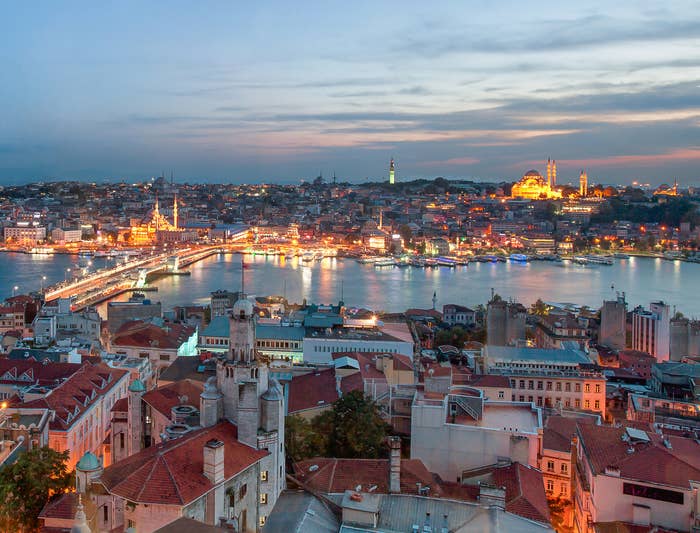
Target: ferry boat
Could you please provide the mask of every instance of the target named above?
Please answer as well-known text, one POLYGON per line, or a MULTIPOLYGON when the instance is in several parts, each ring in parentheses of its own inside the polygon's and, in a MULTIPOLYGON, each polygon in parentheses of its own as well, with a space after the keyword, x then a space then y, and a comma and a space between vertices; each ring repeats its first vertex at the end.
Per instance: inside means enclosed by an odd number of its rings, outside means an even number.
POLYGON ((612 258, 606 256, 596 255, 586 255, 587 262, 594 264, 610 266, 614 264, 614 262, 612 258))
POLYGON ((361 264, 371 264, 375 262, 379 258, 377 258, 373 256, 362 255, 356 259, 357 262, 361 264))
POLYGON ((393 258, 382 258, 375 261, 374 264, 375 267, 391 267, 395 266, 396 262, 393 258))
POLYGON ((588 264, 589 261, 587 256, 574 256, 572 260, 574 263, 582 265, 588 264))
POLYGON ((302 262, 309 263, 307 262, 311 262, 315 259, 315 255, 314 252, 308 251, 310 252, 304 252, 301 257, 302 262))
POLYGON ((513 262, 524 263, 528 262, 528 256, 524 254, 520 254, 514 253, 509 256, 510 261, 513 262))
POLYGON ((54 254, 55 252, 54 248, 50 247, 33 247, 27 252, 31 254, 47 255, 54 254))
POLYGON ((453 259, 445 257, 439 257, 436 259, 438 267, 439 266, 443 266, 452 268, 456 267, 456 261, 453 259))
POLYGON ((630 257, 628 254, 620 252, 617 252, 613 254, 613 257, 620 259, 629 259, 630 257))

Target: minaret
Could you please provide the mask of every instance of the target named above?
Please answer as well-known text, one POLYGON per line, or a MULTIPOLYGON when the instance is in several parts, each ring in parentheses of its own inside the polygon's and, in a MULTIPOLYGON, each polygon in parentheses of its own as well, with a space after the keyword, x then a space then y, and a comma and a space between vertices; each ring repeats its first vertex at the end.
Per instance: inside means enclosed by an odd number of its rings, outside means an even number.
POLYGON ((581 197, 585 197, 588 195, 587 182, 587 174, 586 172, 582 170, 580 174, 579 182, 580 182, 579 190, 579 194, 581 197))
POLYGON ((393 185, 395 182, 395 165, 393 157, 392 157, 390 161, 389 176, 389 183, 393 185))
POLYGON ((435 290, 432 299, 432 309, 435 310, 436 308, 437 297, 436 296, 436 292, 435 290))
POLYGON ((159 228, 159 221, 160 217, 159 208, 159 200, 157 192, 156 194, 156 199, 154 209, 154 213, 153 218, 156 222, 156 230, 160 229, 159 228))
POLYGON ((552 181, 551 186, 552 188, 556 187, 557 177, 557 171, 556 160, 552 159, 552 181))
POLYGON ((174 197, 173 214, 173 224, 175 229, 177 230, 178 228, 178 208, 177 195, 176 193, 174 197))
POLYGON ((552 159, 548 158, 546 167, 547 181, 547 185, 551 190, 552 184, 552 169, 551 160, 552 159))

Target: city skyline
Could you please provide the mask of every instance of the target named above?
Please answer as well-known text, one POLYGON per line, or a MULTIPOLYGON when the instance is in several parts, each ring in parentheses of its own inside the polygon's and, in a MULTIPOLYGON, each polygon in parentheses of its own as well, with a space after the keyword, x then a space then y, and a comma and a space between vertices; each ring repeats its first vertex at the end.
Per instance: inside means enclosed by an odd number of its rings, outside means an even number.
POLYGON ((112 7, 73 2, 58 6, 10 6, 0 64, 8 80, 0 89, 6 120, 0 123, 0 184, 57 179, 141 179, 173 168, 178 181, 294 183, 322 172, 349 181, 388 179, 390 157, 395 157, 397 180, 439 176, 489 181, 516 180, 531 167, 543 172, 547 156, 557 158, 561 183, 577 183, 580 170, 586 169, 590 183, 697 183, 700 65, 700 8, 691 1, 613 6, 600 2, 562 7, 550 2, 528 3, 528 10, 516 3, 501 2, 494 6, 453 4, 358 3, 351 10, 332 4, 306 4, 301 8, 274 1, 256 7, 213 3, 197 11, 187 4, 147 5, 126 2, 112 7))

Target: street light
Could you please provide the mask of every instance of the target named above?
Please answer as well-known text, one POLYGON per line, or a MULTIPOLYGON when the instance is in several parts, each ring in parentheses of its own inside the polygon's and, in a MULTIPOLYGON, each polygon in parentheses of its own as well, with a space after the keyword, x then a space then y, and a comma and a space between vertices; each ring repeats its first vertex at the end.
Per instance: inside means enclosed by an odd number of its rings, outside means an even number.
POLYGON ((15 285, 13 288, 12 295, 14 297, 16 293, 16 292, 19 288, 19 287, 15 285))
POLYGON ((44 290, 44 283, 46 280, 47 279, 46 276, 42 276, 41 279, 41 290, 42 294, 44 290))
POLYGON ((67 268, 66 271, 65 281, 67 282, 68 280, 69 274, 70 276, 71 269, 69 268, 67 268))

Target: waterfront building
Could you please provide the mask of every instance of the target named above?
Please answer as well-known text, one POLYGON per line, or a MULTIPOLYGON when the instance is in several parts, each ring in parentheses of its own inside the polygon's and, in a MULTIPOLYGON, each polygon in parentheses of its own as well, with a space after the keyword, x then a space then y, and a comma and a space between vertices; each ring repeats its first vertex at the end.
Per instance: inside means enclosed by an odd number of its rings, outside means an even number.
POLYGON ((54 228, 51 233, 51 237, 54 243, 58 244, 62 244, 78 242, 82 241, 82 228, 54 228))
POLYGON ((615 300, 608 300, 604 301, 601 311, 601 319, 598 340, 599 344, 615 350, 623 350, 626 346, 626 333, 627 305, 624 292, 621 296, 619 293, 615 300))
POLYGON ((650 303, 649 311, 640 306, 634 309, 632 313, 632 349, 646 352, 652 355, 660 362, 669 360, 670 342, 670 307, 662 301, 650 303))
POLYGON ((110 334, 114 334, 121 326, 127 322, 135 320, 147 320, 153 318, 158 318, 162 316, 162 307, 160 302, 154 302, 148 298, 143 294, 135 294, 125 302, 110 301, 107 305, 107 315, 108 329, 110 334))
POLYGON ((521 236, 519 239, 524 248, 538 255, 547 255, 554 254, 557 250, 556 243, 554 238, 545 236, 521 236))
POLYGON ((604 419, 606 406, 605 396, 606 388, 606 377, 599 372, 589 369, 592 363, 589 357, 581 350, 521 348, 486 345, 481 352, 485 373, 507 376, 511 380, 512 400, 522 402, 532 402, 540 407, 590 411, 600 414, 604 419))
MULTIPOLYGON (((119 399, 126 396, 129 383, 129 371, 112 368, 103 363, 91 364, 85 362, 66 379, 47 392, 41 398, 29 400, 31 390, 25 394, 25 402, 19 407, 51 409, 55 414, 49 425, 49 446, 56 451, 69 451, 68 470, 74 468, 79 459, 88 451, 101 458, 104 464, 109 464, 111 452, 109 448, 109 439, 111 424, 110 410, 119 399)), ((46 366, 55 366, 55 362, 46 366)))
POLYGON ((525 340, 525 327, 527 312, 523 304, 507 302, 501 299, 493 299, 488 303, 486 316, 487 330, 487 340, 490 345, 501 346, 513 345, 525 340))
POLYGON ((697 507, 697 494, 700 489, 700 465, 697 459, 700 454, 700 445, 696 441, 671 434, 661 435, 653 431, 640 429, 579 424, 577 430, 575 492, 575 530, 582 533, 595 533, 605 524, 620 522, 647 528, 689 532, 698 526, 697 507))
POLYGON ((42 242, 46 239, 47 231, 45 226, 30 225, 29 223, 17 223, 17 226, 7 227, 4 228, 4 238, 6 243, 15 243, 25 245, 35 245, 42 242))
POLYGON ((316 364, 329 364, 333 359, 333 354, 351 352, 401 354, 409 357, 413 357, 413 343, 383 332, 380 327, 376 329, 344 328, 334 328, 336 329, 316 330, 307 334, 303 340, 303 352, 304 362, 316 364))
POLYGON ((461 481, 466 472, 489 465, 494 465, 504 458, 536 467, 542 438, 542 411, 530 402, 486 401, 480 390, 469 387, 455 387, 445 394, 418 390, 413 400, 411 422, 411 458, 421 460, 430 471, 445 479, 461 481))

